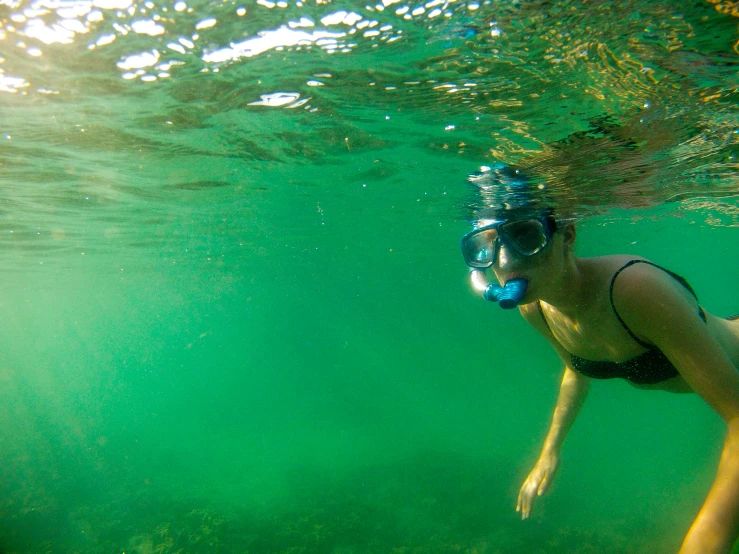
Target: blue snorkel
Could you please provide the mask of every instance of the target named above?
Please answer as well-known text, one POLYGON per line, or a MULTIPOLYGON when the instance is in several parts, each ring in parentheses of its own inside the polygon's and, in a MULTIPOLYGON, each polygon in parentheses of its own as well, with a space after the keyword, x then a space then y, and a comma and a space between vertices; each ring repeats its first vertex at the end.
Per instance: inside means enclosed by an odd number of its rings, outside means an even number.
POLYGON ((527 291, 528 285, 528 280, 521 278, 515 278, 506 282, 504 286, 487 282, 484 270, 472 269, 470 272, 470 278, 473 288, 487 300, 493 302, 497 302, 500 307, 504 309, 512 309, 518 306, 527 291))
POLYGON ((525 294, 528 287, 528 282, 524 279, 513 279, 506 282, 505 287, 495 284, 490 284, 483 294, 484 298, 490 301, 497 302, 500 307, 504 309, 512 309, 518 306, 525 294))

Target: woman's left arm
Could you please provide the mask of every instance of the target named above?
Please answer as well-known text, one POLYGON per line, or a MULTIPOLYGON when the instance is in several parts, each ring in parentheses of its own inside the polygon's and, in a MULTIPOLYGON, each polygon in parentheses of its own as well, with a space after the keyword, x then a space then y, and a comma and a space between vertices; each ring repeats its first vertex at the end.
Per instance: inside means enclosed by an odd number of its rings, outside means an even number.
POLYGON ((706 499, 682 544, 680 554, 729 553, 739 533, 739 371, 708 327, 699 316, 695 304, 670 277, 649 267, 639 267, 622 275, 614 288, 614 301, 621 316, 636 335, 656 345, 674 365, 688 385, 706 401, 726 422, 728 428, 716 476, 706 499))

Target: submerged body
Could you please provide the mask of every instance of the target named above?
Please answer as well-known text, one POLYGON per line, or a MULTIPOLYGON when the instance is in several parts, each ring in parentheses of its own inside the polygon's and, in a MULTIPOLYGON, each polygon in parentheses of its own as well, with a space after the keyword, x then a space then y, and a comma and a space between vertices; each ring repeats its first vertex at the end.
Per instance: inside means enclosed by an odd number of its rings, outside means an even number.
POLYGON ((550 427, 538 460, 519 491, 517 509, 525 520, 530 515, 535 499, 546 492, 558 470, 561 447, 585 400, 591 378, 621 378, 641 389, 697 394, 727 423, 727 432, 715 480, 682 545, 681 554, 729 553, 739 533, 739 320, 719 317, 704 310, 686 279, 641 257, 621 255, 583 258, 574 255, 576 232, 573 221, 555 219, 553 207, 537 198, 539 191, 519 169, 497 164, 469 177, 485 204, 476 213, 474 229, 462 237, 461 248, 476 290, 483 291, 484 271, 492 269, 500 285, 507 289, 510 282, 526 283, 521 294, 514 299, 526 321, 544 337, 557 352, 565 367, 550 427))
POLYGON ((693 289, 679 276, 645 259, 632 256, 609 256, 594 258, 578 258, 581 273, 592 273, 586 280, 595 284, 588 288, 593 295, 591 306, 579 306, 575 317, 567 317, 553 306, 541 301, 535 303, 539 321, 530 304, 520 308, 529 323, 551 341, 555 341, 567 351, 571 368, 579 374, 595 379, 622 378, 637 388, 666 390, 672 392, 694 392, 668 357, 653 344, 635 334, 622 318, 614 302, 614 288, 618 292, 620 274, 641 262, 665 273, 662 277, 657 270, 645 269, 653 278, 665 281, 674 280, 673 287, 676 293, 695 305, 695 312, 739 371, 739 322, 736 315, 726 318, 707 313, 699 304, 693 289), (607 294, 608 302, 599 302, 607 294))
POLYGON ((545 258, 493 268, 501 283, 511 278, 526 278, 533 284, 519 309, 526 321, 548 340, 565 364, 560 392, 549 432, 536 465, 521 488, 517 508, 525 519, 529 517, 535 498, 545 493, 557 471, 561 446, 584 401, 591 377, 609 378, 620 377, 639 389, 700 394, 729 425, 717 476, 705 502, 683 543, 681 553, 729 552, 739 531, 739 320, 719 317, 704 310, 687 283, 678 276, 642 258, 620 255, 578 259, 571 251, 575 233, 573 227, 555 239, 545 258), (632 365, 639 369, 635 374, 629 370, 632 365))

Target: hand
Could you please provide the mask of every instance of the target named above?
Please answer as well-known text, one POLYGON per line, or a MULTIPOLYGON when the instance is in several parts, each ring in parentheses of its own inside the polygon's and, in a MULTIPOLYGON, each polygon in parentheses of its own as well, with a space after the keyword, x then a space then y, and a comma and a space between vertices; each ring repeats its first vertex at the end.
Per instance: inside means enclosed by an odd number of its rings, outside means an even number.
POLYGON ((520 490, 517 503, 516 511, 521 513, 522 520, 527 519, 530 515, 533 504, 536 497, 545 494, 554 478, 556 474, 559 464, 559 456, 550 454, 542 454, 535 466, 526 479, 520 490))

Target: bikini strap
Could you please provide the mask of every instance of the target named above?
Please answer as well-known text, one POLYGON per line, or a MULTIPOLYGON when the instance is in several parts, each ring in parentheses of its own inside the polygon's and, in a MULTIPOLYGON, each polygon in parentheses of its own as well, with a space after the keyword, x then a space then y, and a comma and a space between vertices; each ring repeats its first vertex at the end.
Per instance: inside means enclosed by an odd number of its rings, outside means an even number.
MULTIPOLYGON (((652 348, 655 346, 640 339, 633 333, 620 316, 615 307, 613 300, 613 290, 616 279, 621 272, 627 268, 638 263, 643 263, 657 268, 667 273, 676 280, 693 295, 696 300, 698 300, 696 293, 685 278, 659 265, 647 260, 634 259, 629 261, 617 270, 614 274, 610 282, 609 295, 610 301, 613 311, 621 325, 636 342, 646 348, 652 348)), ((699 307, 699 315, 705 323, 706 317, 702 307, 699 307)))
POLYGON ((625 323, 616 309, 613 300, 613 290, 616 279, 621 272, 627 268, 637 263, 650 263, 652 266, 651 262, 646 262, 642 260, 635 260, 637 259, 629 261, 618 269, 614 274, 611 280, 609 290, 609 296, 612 309, 621 325, 632 338, 636 342, 644 347, 649 349, 653 347, 653 345, 647 343, 638 338, 625 323))
POLYGON ((541 315, 541 316, 550 332, 553 336, 553 333, 548 321, 544 313, 543 309, 541 305, 541 301, 537 299, 537 304, 538 310, 541 315))

